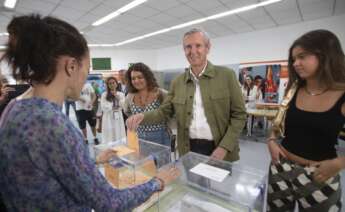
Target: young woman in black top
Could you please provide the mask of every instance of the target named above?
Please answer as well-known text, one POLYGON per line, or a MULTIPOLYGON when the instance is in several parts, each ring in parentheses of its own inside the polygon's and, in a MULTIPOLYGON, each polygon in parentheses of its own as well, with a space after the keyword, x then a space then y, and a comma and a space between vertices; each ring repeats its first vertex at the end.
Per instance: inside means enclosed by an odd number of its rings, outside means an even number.
POLYGON ((296 40, 290 48, 288 61, 289 73, 289 82, 286 93, 297 84, 296 92, 292 97, 286 113, 285 124, 285 132, 281 144, 277 144, 278 136, 273 130, 268 140, 268 146, 272 160, 269 171, 268 202, 267 207, 268 211, 292 211, 298 202, 299 211, 310 211, 314 212, 335 211, 341 211, 341 190, 339 173, 345 166, 345 157, 338 157, 335 148, 338 135, 345 122, 345 57, 338 38, 331 32, 324 30, 316 30, 307 33, 296 40))

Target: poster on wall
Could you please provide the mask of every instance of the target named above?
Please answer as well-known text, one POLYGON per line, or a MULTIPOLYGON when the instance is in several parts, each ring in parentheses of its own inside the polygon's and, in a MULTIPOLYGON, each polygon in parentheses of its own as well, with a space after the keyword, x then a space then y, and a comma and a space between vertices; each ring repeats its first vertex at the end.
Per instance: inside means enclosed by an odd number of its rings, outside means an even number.
POLYGON ((262 100, 257 101, 262 101, 266 103, 279 103, 283 95, 283 92, 286 86, 287 80, 287 69, 286 65, 278 64, 259 64, 261 65, 249 66, 241 67, 239 73, 239 80, 242 87, 248 75, 253 81, 254 85, 256 85, 262 94, 262 100), (282 78, 283 74, 285 76, 282 78))
POLYGON ((87 80, 87 82, 91 84, 94 89, 96 94, 100 96, 106 89, 104 80, 102 79, 102 75, 100 74, 89 74, 87 80))

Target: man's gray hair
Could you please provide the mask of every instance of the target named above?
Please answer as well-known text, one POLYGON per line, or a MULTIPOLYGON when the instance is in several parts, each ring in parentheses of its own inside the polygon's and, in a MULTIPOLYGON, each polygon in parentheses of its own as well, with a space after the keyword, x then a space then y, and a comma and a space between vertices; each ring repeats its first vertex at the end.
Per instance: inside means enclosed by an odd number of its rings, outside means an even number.
POLYGON ((199 28, 193 28, 191 29, 184 34, 183 39, 187 36, 197 33, 201 33, 203 36, 205 40, 205 43, 209 44, 210 42, 210 38, 207 32, 199 28))

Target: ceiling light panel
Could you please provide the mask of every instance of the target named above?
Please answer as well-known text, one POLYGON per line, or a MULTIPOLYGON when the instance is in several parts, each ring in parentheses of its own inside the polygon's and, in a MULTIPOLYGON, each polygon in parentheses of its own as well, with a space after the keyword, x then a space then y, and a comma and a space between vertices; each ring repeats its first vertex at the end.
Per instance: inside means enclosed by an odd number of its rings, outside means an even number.
POLYGON ((147 1, 148 0, 135 0, 129 3, 130 4, 125 5, 117 10, 107 15, 96 21, 91 25, 93 26, 97 26, 107 22, 116 17, 134 8, 147 1))

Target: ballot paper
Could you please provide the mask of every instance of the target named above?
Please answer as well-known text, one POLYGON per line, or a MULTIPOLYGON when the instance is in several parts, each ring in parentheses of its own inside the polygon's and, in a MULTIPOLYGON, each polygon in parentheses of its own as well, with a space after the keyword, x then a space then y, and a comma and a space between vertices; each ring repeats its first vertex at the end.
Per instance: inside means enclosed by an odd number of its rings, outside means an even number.
POLYGON ((218 182, 222 182, 230 172, 230 171, 219 168, 203 163, 199 163, 199 164, 190 169, 190 172, 194 173, 201 176, 205 177, 218 182))
POLYGON ((137 133, 135 131, 127 130, 127 137, 128 147, 131 149, 136 150, 134 151, 139 152, 139 141, 137 133))

